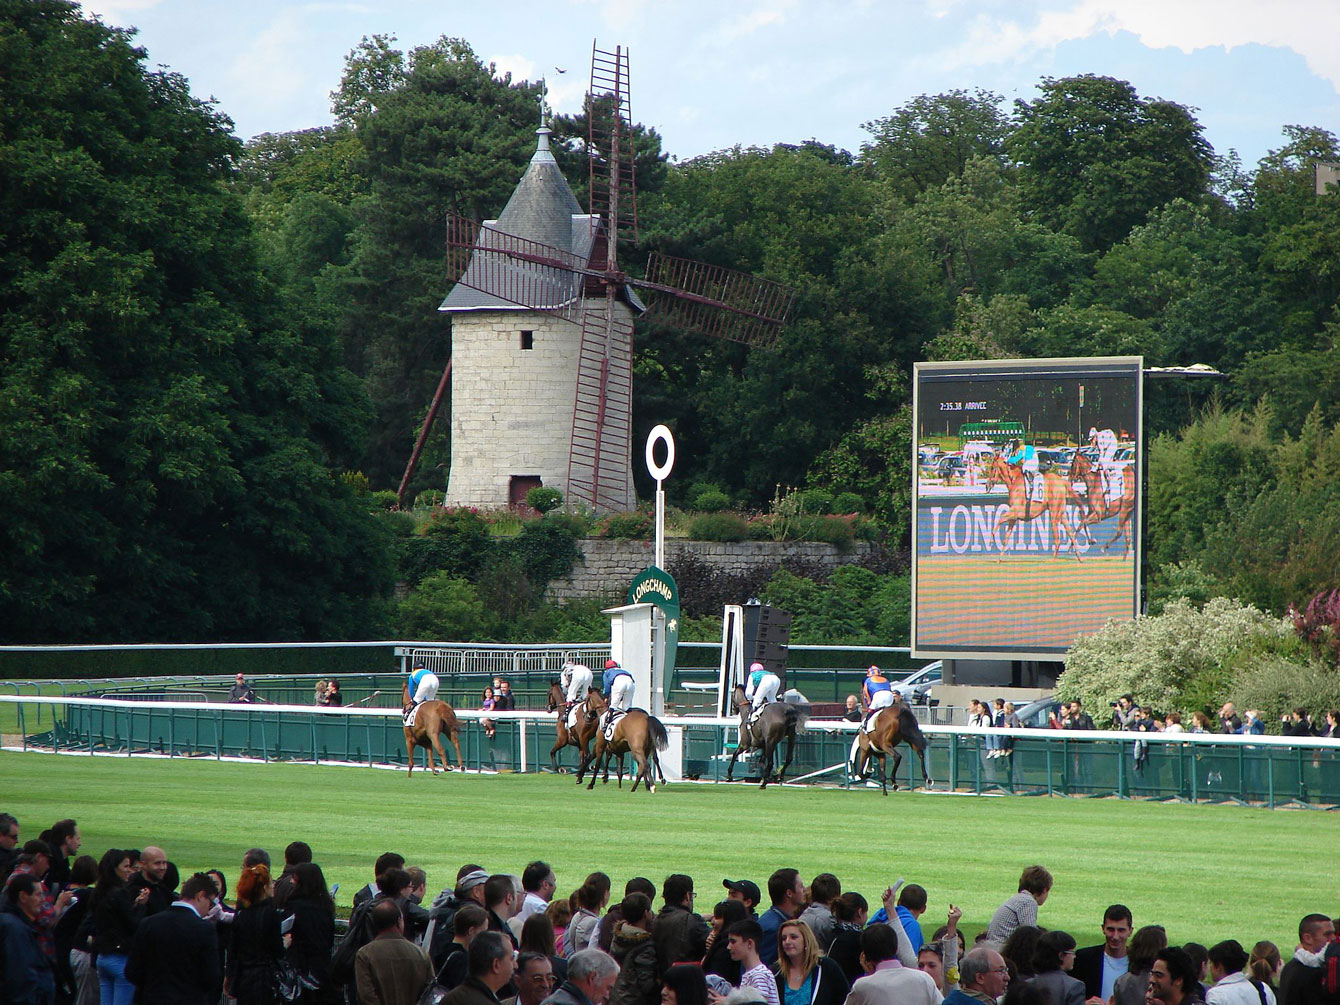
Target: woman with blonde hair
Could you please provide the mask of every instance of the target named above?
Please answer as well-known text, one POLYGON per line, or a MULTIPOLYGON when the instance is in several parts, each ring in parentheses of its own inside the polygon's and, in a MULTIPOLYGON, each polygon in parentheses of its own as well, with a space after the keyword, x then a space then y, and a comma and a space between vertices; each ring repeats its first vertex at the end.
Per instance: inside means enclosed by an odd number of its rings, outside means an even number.
POLYGON ((821 954, 819 946, 809 926, 803 922, 793 919, 782 923, 778 931, 778 964, 776 974, 777 991, 780 1005, 841 1005, 850 990, 850 986, 842 967, 835 961, 821 954))
POLYGON ((273 884, 268 866, 257 864, 243 869, 236 886, 236 911, 231 927, 231 945, 226 972, 225 993, 237 999, 237 1005, 274 1005, 274 975, 277 962, 284 954, 279 913, 273 902, 273 884))

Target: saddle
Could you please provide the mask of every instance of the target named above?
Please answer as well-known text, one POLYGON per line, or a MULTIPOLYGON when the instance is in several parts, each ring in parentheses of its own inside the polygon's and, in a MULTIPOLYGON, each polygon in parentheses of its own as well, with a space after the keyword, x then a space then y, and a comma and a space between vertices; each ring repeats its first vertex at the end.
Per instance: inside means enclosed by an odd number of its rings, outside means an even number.
POLYGON ((765 710, 771 702, 765 702, 752 712, 747 721, 747 725, 752 728, 758 721, 765 710))
POLYGON ((612 741, 615 727, 620 719, 626 714, 626 710, 614 710, 609 715, 603 731, 603 736, 606 741, 612 741))
POLYGON ((407 728, 413 728, 416 723, 417 715, 422 703, 415 704, 413 702, 403 713, 403 725, 407 728))
POLYGON ((566 723, 566 727, 570 730, 576 729, 580 712, 582 707, 581 703, 574 703, 569 708, 565 719, 566 723))

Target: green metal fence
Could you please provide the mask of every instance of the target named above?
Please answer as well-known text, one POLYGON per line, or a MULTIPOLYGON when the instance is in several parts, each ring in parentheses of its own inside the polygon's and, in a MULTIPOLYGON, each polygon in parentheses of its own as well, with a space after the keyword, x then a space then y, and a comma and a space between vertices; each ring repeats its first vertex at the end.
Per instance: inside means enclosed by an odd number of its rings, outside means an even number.
MULTIPOLYGON (((1143 734, 1141 757, 1129 734, 1058 731, 969 731, 943 726, 925 726, 930 742, 928 766, 935 788, 965 792, 1136 798, 1325 807, 1340 807, 1340 743, 1273 737, 1143 734), (987 741, 1004 740, 1012 749, 1008 757, 988 757, 987 741)), ((404 767, 406 756, 399 714, 387 708, 318 709, 298 706, 239 706, 213 701, 157 701, 169 687, 162 681, 132 683, 115 698, 0 694, 0 704, 15 705, 22 747, 109 754, 347 762, 404 767)), ((479 712, 462 710, 461 748, 470 769, 531 772, 549 769, 557 717, 540 711, 494 714, 495 736, 485 736, 479 712)), ((850 778, 847 763, 853 724, 817 720, 798 738, 789 779, 851 786, 869 783, 850 778)), ((664 721, 682 740, 683 777, 708 781, 724 780, 735 740, 735 721, 670 715, 664 721)), ((901 787, 921 787, 918 759, 906 747, 897 780, 901 787)), ((309 694, 310 679, 266 681, 268 694, 309 694)), ((397 674, 360 681, 356 689, 383 698, 390 692, 379 685, 401 680, 397 674)), ((182 679, 180 693, 215 692, 218 680, 182 679)), ((757 760, 742 758, 734 777, 757 780, 757 760)), ((576 768, 576 750, 567 747, 557 759, 563 768, 576 768)))

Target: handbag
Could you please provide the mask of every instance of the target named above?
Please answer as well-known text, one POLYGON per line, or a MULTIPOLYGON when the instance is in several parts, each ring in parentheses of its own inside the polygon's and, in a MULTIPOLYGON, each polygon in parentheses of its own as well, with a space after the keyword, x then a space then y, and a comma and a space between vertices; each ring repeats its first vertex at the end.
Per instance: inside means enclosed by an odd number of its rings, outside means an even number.
POLYGON ((417 999, 416 1005, 441 1005, 442 1000, 449 994, 448 990, 437 983, 434 977, 425 987, 417 999))
POLYGON ((306 991, 318 990, 321 983, 311 977, 298 972, 291 962, 284 958, 280 958, 275 962, 273 979, 275 996, 279 1001, 294 1002, 306 991))

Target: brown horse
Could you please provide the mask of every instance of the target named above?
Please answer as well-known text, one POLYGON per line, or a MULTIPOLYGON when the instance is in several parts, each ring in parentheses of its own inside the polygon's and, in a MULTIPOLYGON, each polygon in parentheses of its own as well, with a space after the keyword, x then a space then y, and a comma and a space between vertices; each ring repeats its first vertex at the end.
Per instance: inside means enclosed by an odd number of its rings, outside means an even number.
POLYGON ((1080 559, 1078 542, 1075 532, 1066 520, 1065 509, 1067 502, 1082 504, 1070 484, 1054 472, 1042 473, 1043 500, 1037 503, 1028 496, 1024 474, 1020 466, 1007 463, 1002 457, 997 456, 991 461, 986 482, 986 489, 989 493, 998 480, 1007 486, 1009 509, 997 519, 993 534, 1001 548, 997 561, 1003 561, 1013 535, 1019 524, 1034 520, 1045 513, 1049 514, 1054 558, 1058 557, 1063 533, 1070 539, 1076 560, 1080 559), (1007 527, 1004 539, 1000 540, 999 533, 1002 526, 1007 527))
POLYGON ((782 739, 786 739, 786 757, 777 777, 778 784, 783 784, 785 772, 791 763, 796 732, 804 727, 809 714, 800 706, 784 702, 771 702, 762 710, 756 723, 750 726, 751 704, 742 685, 735 684, 733 702, 740 715, 739 737, 736 749, 729 763, 726 781, 731 782, 737 756, 750 750, 760 750, 760 788, 766 788, 772 772, 774 754, 782 739))
POLYGON ((568 745, 576 747, 580 754, 579 764, 584 765, 590 760, 590 744, 596 733, 599 724, 587 715, 586 702, 578 703, 575 730, 567 727, 568 711, 564 693, 559 682, 554 680, 551 685, 548 696, 548 710, 559 711, 556 734, 556 740, 551 750, 551 763, 555 773, 562 773, 563 769, 558 766, 556 754, 568 745))
MULTIPOLYGON (((424 748, 429 769, 435 774, 439 773, 432 755, 435 749, 445 771, 451 771, 439 734, 446 733, 454 746, 459 769, 465 770, 458 735, 458 722, 455 712, 448 703, 438 700, 423 702, 419 707, 413 727, 405 726, 404 730, 410 777, 414 768, 416 746, 424 748)), ((402 688, 402 709, 407 710, 411 702, 407 682, 402 688)))
MULTIPOLYGON (((640 781, 654 794, 656 777, 660 769, 657 753, 668 748, 669 743, 664 724, 641 709, 628 709, 615 723, 611 739, 607 741, 602 728, 597 739, 588 791, 593 788, 598 775, 604 767, 604 782, 608 783, 608 765, 611 757, 631 753, 638 767, 631 791, 635 792, 640 781)), ((599 691, 592 687, 586 703, 587 716, 598 719, 607 710, 607 704, 599 691)), ((621 788, 622 774, 621 769, 619 783, 621 788)))
POLYGON ((1100 547, 1105 551, 1120 537, 1124 535, 1124 545, 1123 558, 1130 550, 1132 533, 1131 524, 1135 506, 1135 480, 1133 471, 1123 479, 1124 484, 1121 498, 1113 503, 1109 501, 1104 491, 1101 473, 1086 456, 1076 451, 1067 477, 1070 482, 1082 481, 1086 488, 1086 503, 1088 512, 1081 526, 1094 525, 1112 516, 1117 516, 1117 527, 1110 539, 1100 547))
POLYGON ((928 789, 932 784, 926 768, 926 753, 928 742, 911 710, 900 702, 877 711, 873 731, 868 732, 863 727, 858 734, 858 750, 852 774, 857 777, 863 775, 872 756, 878 757, 880 764, 880 780, 883 793, 888 794, 886 754, 893 756, 893 789, 898 790, 897 774, 902 758, 897 746, 904 742, 919 755, 924 784, 928 789))

